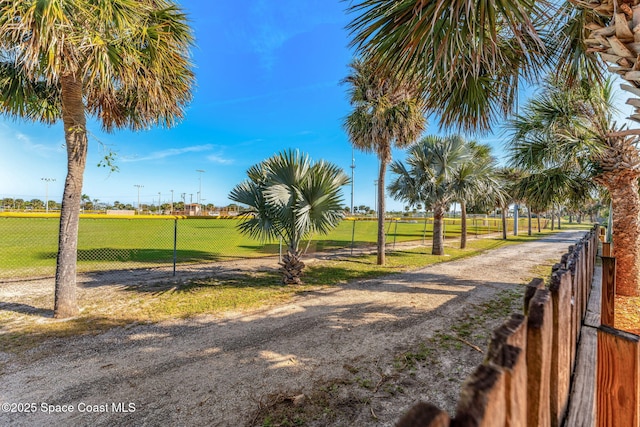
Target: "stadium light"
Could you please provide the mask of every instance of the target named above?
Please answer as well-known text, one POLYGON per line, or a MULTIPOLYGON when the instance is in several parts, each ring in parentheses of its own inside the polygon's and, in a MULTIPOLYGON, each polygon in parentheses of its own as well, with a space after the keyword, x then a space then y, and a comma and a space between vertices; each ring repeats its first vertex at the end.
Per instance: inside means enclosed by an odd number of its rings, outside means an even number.
POLYGON ((376 180, 378 179, 374 180, 374 206, 373 208, 376 213, 378 212, 378 180, 376 180))
POLYGON ((351 169, 351 207, 350 211, 352 216, 354 213, 354 180, 355 162, 354 151, 352 148, 352 163, 350 167, 351 169))
POLYGON ((138 211, 140 211, 141 213, 140 204, 140 188, 142 188, 145 186, 137 184, 133 186, 136 187, 137 187, 137 197, 138 195, 137 201, 138 211))
POLYGON ((49 182, 54 182, 57 180, 53 178, 41 178, 42 181, 45 181, 46 190, 45 191, 45 208, 47 214, 48 212, 48 186, 49 182))
POLYGON ((197 200, 198 200, 198 203, 200 206, 202 194, 202 173, 206 172, 205 170, 199 169, 195 171, 199 173, 199 188, 197 200))

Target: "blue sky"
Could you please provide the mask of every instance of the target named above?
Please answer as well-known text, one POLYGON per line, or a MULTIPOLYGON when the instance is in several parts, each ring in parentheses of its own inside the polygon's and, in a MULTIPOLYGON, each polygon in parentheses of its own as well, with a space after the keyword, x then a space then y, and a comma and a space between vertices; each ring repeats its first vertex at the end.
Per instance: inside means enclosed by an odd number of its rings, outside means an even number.
MULTIPOLYGON (((245 172, 252 165, 284 149, 297 148, 309 154, 314 160, 323 159, 337 164, 350 174, 351 147, 342 127, 342 121, 350 111, 345 86, 339 83, 347 74, 353 52, 348 48, 349 36, 345 27, 351 18, 344 12, 349 3, 336 0, 246 0, 241 7, 232 2, 184 1, 180 2, 190 17, 196 38, 193 56, 197 81, 192 102, 183 121, 172 129, 155 129, 137 133, 121 130, 106 135, 95 121, 89 121, 90 145, 83 193, 104 202, 136 203, 140 184, 140 203, 157 203, 159 196, 164 203, 171 200, 171 189, 176 202, 184 192, 188 201, 196 201, 201 181, 203 202, 226 206, 228 192, 246 176, 245 172), (113 173, 96 165, 109 150, 115 152, 119 171, 113 173)), ((60 201, 66 172, 66 158, 62 125, 44 126, 15 121, 0 116, 0 198, 44 199, 46 186, 42 178, 54 178, 48 185, 48 198, 60 201)), ((373 205, 377 163, 376 156, 355 151, 355 205, 373 205)), ((501 141, 494 136, 478 140, 492 145, 496 155, 500 156, 501 141)), ((402 203, 387 198, 388 209, 401 209, 402 203)), ((344 205, 350 205, 350 186, 344 190, 344 205)), ((394 159, 405 159, 402 151, 394 151, 394 159)), ((436 133, 438 129, 433 119, 429 133, 436 133)))

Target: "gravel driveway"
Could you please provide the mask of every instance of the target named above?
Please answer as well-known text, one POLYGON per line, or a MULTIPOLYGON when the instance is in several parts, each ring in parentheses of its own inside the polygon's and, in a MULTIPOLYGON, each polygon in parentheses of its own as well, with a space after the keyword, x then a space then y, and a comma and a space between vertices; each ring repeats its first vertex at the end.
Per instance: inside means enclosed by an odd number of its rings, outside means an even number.
POLYGON ((477 256, 382 278, 356 281, 340 286, 306 293, 281 306, 249 313, 229 313, 222 318, 204 317, 113 329, 101 335, 52 340, 4 364, 0 392, 0 425, 34 426, 111 425, 193 425, 238 426, 262 423, 255 414, 277 402, 303 406, 329 385, 346 384, 345 378, 371 395, 367 401, 348 406, 354 395, 345 387, 342 392, 346 410, 342 415, 332 405, 329 416, 311 421, 307 425, 392 425, 411 404, 419 399, 428 399, 451 410, 461 382, 484 356, 469 346, 463 346, 448 364, 439 359, 437 369, 456 373, 432 378, 429 384, 418 381, 430 372, 428 366, 420 369, 424 374, 399 375, 394 386, 399 393, 382 392, 383 379, 391 377, 397 355, 428 339, 475 306, 505 290, 521 289, 535 265, 559 258, 584 232, 565 231, 538 241, 502 247, 477 256), (13 403, 12 409, 30 413, 6 413, 6 403, 13 403), (376 371, 382 380, 374 380, 376 371))

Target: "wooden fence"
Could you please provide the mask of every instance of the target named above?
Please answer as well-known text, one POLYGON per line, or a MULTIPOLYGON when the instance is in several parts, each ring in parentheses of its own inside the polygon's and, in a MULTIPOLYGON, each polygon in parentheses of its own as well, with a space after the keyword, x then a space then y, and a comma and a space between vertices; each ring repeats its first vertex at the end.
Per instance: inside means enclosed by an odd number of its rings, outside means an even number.
MULTIPOLYGON (((457 406, 455 419, 429 403, 420 403, 411 408, 397 423, 399 427, 493 426, 561 426, 567 418, 571 392, 581 400, 574 411, 572 425, 595 425, 594 414, 597 407, 599 426, 640 426, 639 353, 638 337, 603 326, 598 327, 597 375, 598 393, 594 392, 593 385, 576 385, 573 380, 577 360, 586 358, 578 349, 594 277, 599 230, 597 225, 564 255, 559 263, 554 266, 550 285, 546 288, 543 279, 534 279, 528 286, 524 300, 524 314, 514 314, 500 327, 493 332, 486 359, 465 382, 457 406), (628 383, 635 384, 635 389, 627 387, 628 383)), ((595 363, 587 364, 580 369, 595 377, 595 363)))

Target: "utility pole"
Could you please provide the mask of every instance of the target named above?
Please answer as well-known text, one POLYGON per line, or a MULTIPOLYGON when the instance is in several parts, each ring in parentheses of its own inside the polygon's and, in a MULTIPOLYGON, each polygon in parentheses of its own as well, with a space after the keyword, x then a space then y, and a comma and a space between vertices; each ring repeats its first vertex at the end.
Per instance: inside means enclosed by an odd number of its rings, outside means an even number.
POLYGON ((378 193, 377 189, 378 185, 378 180, 374 180, 374 206, 373 208, 376 213, 378 212, 378 206, 377 201, 378 197, 378 193))
POLYGON ((199 173, 199 190, 197 196, 197 201, 199 205, 201 203, 202 189, 202 173, 206 172, 205 170, 199 169, 195 171, 199 173))
POLYGON ((47 214, 48 212, 48 186, 49 182, 53 182, 57 181, 53 178, 41 178, 42 181, 45 181, 46 190, 45 191, 45 208, 47 214))
POLYGON ((137 187, 137 203, 138 211, 141 212, 140 203, 140 188, 142 188, 145 186, 137 184, 133 186, 136 187, 137 187))
POLYGON ((350 167, 351 169, 351 203, 350 210, 352 216, 354 213, 354 180, 355 162, 354 151, 352 148, 352 162, 350 167))

